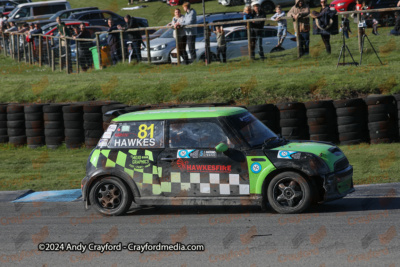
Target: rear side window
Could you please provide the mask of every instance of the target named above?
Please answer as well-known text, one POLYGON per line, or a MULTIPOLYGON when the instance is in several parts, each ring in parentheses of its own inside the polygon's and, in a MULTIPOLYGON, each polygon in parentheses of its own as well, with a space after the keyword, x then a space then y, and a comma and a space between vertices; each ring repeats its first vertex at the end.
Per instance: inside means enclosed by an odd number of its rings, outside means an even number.
POLYGON ((42 15, 51 14, 51 6, 46 5, 43 5, 39 6, 33 7, 33 14, 34 16, 38 16, 42 15))
POLYGON ((139 121, 137 122, 127 122, 116 124, 111 124, 105 133, 104 133, 102 138, 99 142, 99 146, 106 146, 104 145, 107 141, 109 148, 164 148, 164 121, 139 121))
POLYGON ((51 11, 50 14, 53 14, 63 10, 66 10, 66 6, 63 4, 59 5, 52 5, 50 11, 51 11))

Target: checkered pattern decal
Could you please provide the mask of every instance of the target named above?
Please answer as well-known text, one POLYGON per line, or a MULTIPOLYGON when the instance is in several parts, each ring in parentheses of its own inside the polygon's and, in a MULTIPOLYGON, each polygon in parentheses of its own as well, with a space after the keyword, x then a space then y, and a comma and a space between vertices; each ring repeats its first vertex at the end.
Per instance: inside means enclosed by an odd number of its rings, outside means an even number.
POLYGON ((155 166, 155 162, 153 156, 153 152, 148 150, 141 150, 133 149, 123 152, 120 150, 98 149, 93 152, 90 161, 91 167, 96 169, 100 168, 109 167, 121 170, 130 175, 138 187, 141 196, 150 196, 163 194, 167 196, 173 195, 177 195, 183 192, 188 191, 195 195, 203 196, 236 195, 249 195, 249 183, 240 178, 239 174, 217 173, 191 173, 171 172, 170 177, 162 177, 162 168, 155 166), (132 163, 133 156, 148 156, 149 163, 143 168, 136 168, 132 163))

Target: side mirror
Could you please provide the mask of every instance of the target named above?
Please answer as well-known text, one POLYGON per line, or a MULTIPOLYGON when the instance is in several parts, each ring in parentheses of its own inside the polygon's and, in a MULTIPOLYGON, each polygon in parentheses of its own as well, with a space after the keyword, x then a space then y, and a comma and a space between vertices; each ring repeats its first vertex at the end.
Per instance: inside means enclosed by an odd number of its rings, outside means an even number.
POLYGON ((218 152, 224 152, 228 150, 228 146, 226 144, 222 143, 218 144, 215 148, 217 153, 218 152))

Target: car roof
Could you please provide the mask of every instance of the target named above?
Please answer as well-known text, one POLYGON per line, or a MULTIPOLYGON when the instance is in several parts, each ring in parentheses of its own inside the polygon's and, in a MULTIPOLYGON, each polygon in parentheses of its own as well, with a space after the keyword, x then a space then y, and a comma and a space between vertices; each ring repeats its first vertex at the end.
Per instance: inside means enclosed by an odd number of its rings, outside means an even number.
POLYGON ((228 116, 242 113, 247 111, 246 109, 238 107, 200 107, 196 108, 176 108, 166 109, 150 110, 140 111, 128 113, 121 115, 113 120, 114 122, 133 121, 154 120, 177 119, 205 118, 213 118, 223 116, 228 116))
POLYGON ((110 12, 116 14, 115 12, 108 10, 84 10, 86 11, 78 12, 71 14, 71 16, 79 16, 89 13, 95 13, 110 12))
MULTIPOLYGON (((232 26, 230 27, 223 28, 225 29, 223 30, 232 31, 246 29, 246 27, 244 26, 232 26)), ((264 26, 264 29, 277 29, 277 26, 264 26)))
POLYGON ((35 2, 31 2, 17 5, 20 7, 35 5, 48 4, 66 3, 68 3, 68 1, 64 0, 60 0, 58 1, 47 1, 35 2))

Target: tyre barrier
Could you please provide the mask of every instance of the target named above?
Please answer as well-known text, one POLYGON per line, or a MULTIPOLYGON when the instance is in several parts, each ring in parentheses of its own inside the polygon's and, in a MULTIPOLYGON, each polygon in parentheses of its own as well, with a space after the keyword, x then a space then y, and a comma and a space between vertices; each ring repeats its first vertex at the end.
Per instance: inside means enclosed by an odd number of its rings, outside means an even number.
POLYGON ((253 117, 254 116, 258 119, 265 125, 269 128, 276 133, 280 133, 279 120, 279 111, 275 105, 271 104, 263 104, 261 105, 250 106, 246 108, 252 113, 253 117))
POLYGON ((33 104, 24 106, 25 126, 26 130, 27 142, 28 147, 33 148, 41 147, 45 145, 44 120, 43 113, 43 108, 44 104, 33 104))
POLYGON ((364 100, 368 106, 368 126, 370 139, 372 144, 383 143, 389 143, 397 141, 399 135, 397 121, 397 109, 396 100, 393 96, 389 95, 378 95, 374 96, 369 96, 364 100))
POLYGON ((5 104, 0 104, 0 143, 8 143, 9 139, 7 129, 7 105, 5 104))
POLYGON ((9 138, 9 143, 15 146, 22 146, 26 144, 27 142, 27 137, 25 133, 25 122, 24 105, 22 104, 9 104, 7 107, 7 134, 9 138))
POLYGON ((43 108, 44 125, 45 137, 45 143, 47 147, 53 149, 57 148, 62 145, 65 139, 64 132, 64 127, 63 112, 62 108, 66 105, 58 104, 52 104, 50 105, 45 105, 43 108))
POLYGON ((305 103, 307 119, 307 123, 309 128, 310 140, 319 141, 327 141, 335 143, 339 142, 338 141, 338 137, 336 115, 335 108, 332 100, 322 100, 318 101, 311 101, 305 103))
POLYGON ((288 102, 286 103, 278 103, 277 107, 279 110, 280 121, 279 122, 281 129, 281 133, 283 137, 287 139, 298 140, 309 140, 309 131, 307 123, 306 114, 306 109, 304 103, 296 102, 288 102))
POLYGON ((84 118, 83 126, 85 138, 85 146, 88 148, 94 148, 103 134, 103 122, 102 103, 90 103, 83 105, 83 120, 84 118))
POLYGON ((398 129, 399 137, 400 135, 400 94, 396 94, 395 96, 394 94, 394 97, 397 103, 397 115, 398 121, 397 121, 399 129, 398 127, 398 129))
POLYGON ((357 98, 358 99, 338 100, 333 102, 334 106, 336 109, 337 120, 339 139, 340 144, 345 145, 349 145, 358 144, 369 141, 367 119, 367 110, 366 105, 363 99, 357 98))
POLYGON ((72 149, 81 147, 85 141, 85 138, 83 126, 83 105, 70 105, 62 107, 64 124, 64 129, 65 141, 66 147, 72 149))

